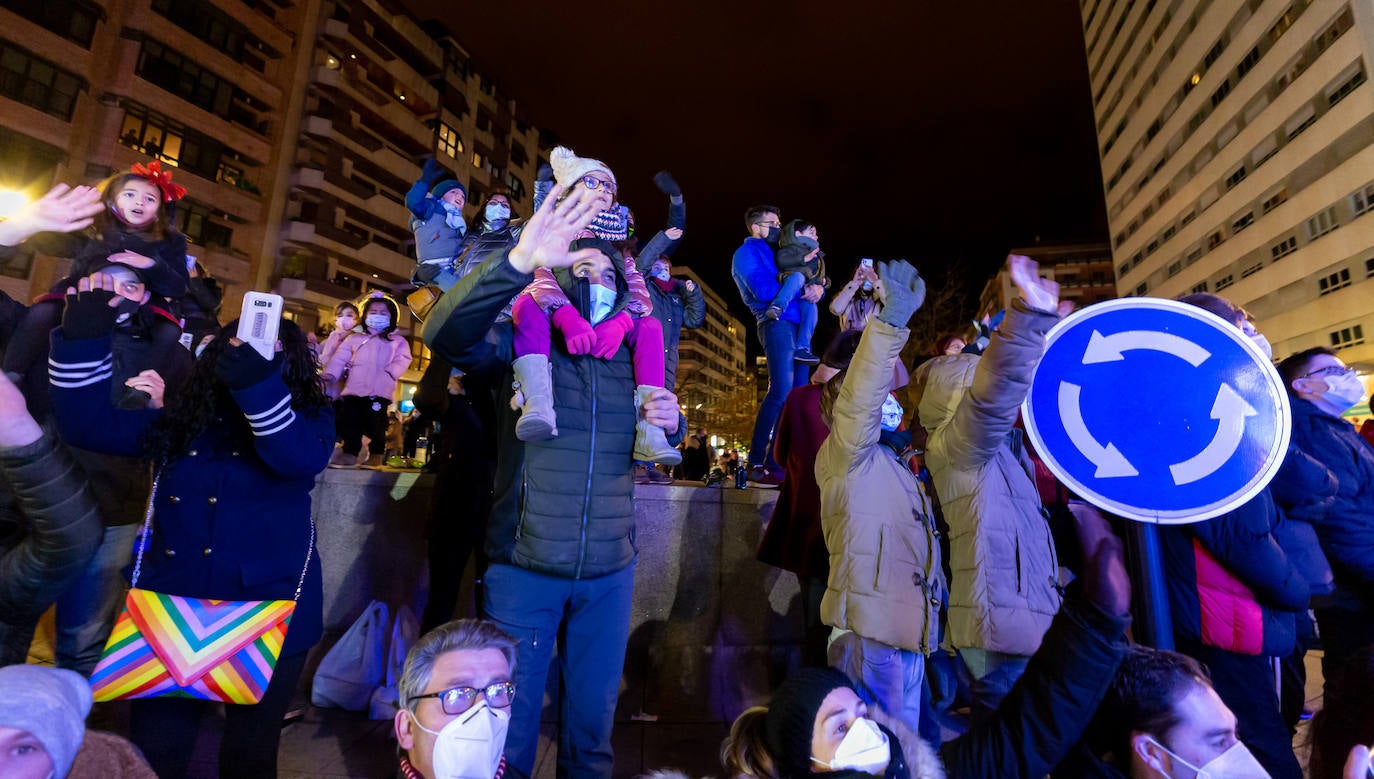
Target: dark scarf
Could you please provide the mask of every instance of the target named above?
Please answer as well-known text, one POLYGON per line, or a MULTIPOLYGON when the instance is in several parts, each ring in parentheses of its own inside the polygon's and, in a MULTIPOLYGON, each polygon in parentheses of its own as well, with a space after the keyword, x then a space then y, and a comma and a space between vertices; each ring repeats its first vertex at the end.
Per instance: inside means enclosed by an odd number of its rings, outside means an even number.
POLYGON ((910 430, 894 431, 880 430, 880 443, 890 448, 899 458, 903 456, 905 452, 911 448, 912 436, 910 430))
POLYGON ((673 293, 677 282, 670 277, 668 280, 662 280, 655 277, 650 277, 653 282, 665 293, 673 293))

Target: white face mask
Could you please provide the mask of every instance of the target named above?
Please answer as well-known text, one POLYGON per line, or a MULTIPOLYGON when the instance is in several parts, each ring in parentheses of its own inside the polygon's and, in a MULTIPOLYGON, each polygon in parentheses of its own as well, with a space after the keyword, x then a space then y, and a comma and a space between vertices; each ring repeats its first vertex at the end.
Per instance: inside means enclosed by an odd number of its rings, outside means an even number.
POLYGON ((1329 389, 1322 393, 1322 399, 1332 407, 1342 412, 1354 406, 1363 398, 1365 393, 1363 385, 1357 376, 1352 373, 1348 373, 1337 376, 1327 376, 1323 378, 1329 389))
POLYGON ((1268 359, 1272 360, 1273 354, 1272 346, 1265 336, 1258 333, 1248 336, 1252 341, 1268 359))
POLYGON ((510 217, 510 207, 500 202, 493 202, 487 204, 484 211, 486 219, 493 222, 505 220, 510 217))
POLYGON ((357 322, 356 318, 350 315, 348 316, 341 316, 336 318, 336 327, 341 330, 351 330, 356 326, 357 322))
POLYGON ((1270 774, 1266 771, 1243 743, 1238 741, 1225 751, 1200 767, 1194 766, 1151 737, 1150 741, 1171 756, 1174 761, 1191 770, 1196 772, 1196 779, 1271 779, 1270 774))
POLYGON ((890 432, 897 430, 901 423, 903 414, 903 408, 893 394, 889 393, 884 402, 881 409, 881 420, 880 424, 882 429, 890 432))
POLYGON ((390 317, 385 314, 370 314, 365 317, 366 326, 373 331, 380 331, 390 326, 391 322, 390 317))
POLYGON ((410 717, 417 727, 436 737, 431 758, 434 779, 493 779, 499 766, 506 738, 510 715, 508 710, 490 708, 485 701, 481 701, 436 732, 421 725, 412 711, 410 717))
POLYGON ((591 283, 590 288, 591 303, 590 322, 594 325, 599 323, 608 316, 615 304, 617 295, 616 290, 608 288, 598 283, 591 283))
POLYGON ((875 774, 883 774, 891 760, 890 744, 886 734, 869 718, 857 718, 851 725, 836 751, 833 759, 828 763, 812 757, 812 761, 833 771, 850 769, 875 774))

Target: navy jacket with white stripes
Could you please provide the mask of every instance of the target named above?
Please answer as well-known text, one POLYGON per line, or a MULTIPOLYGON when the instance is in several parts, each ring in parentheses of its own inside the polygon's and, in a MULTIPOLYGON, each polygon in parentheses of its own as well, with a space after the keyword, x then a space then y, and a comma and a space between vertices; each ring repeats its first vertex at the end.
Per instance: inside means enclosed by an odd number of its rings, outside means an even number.
MULTIPOLYGON (((291 599, 297 589, 311 540, 311 491, 317 474, 324 469, 334 445, 334 422, 329 408, 310 415, 292 409, 286 384, 276 372, 252 387, 231 391, 235 404, 193 442, 185 456, 162 469, 155 503, 152 537, 145 552, 138 587, 188 597, 232 600, 291 599)), ((53 331, 50 367, 54 413, 62 439, 73 445, 110 454, 143 456, 143 432, 156 420, 160 410, 115 410, 110 401, 111 362, 109 337, 66 341, 60 329, 53 331)), ((308 650, 319 640, 322 628, 322 585, 318 553, 311 549, 308 572, 282 650, 283 657, 308 650)))

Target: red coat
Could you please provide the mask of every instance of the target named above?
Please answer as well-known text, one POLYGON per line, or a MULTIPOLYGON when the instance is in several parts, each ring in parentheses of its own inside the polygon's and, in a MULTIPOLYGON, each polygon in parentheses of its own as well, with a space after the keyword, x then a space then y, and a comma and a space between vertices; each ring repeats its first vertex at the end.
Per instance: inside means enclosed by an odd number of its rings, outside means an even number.
POLYGON ((809 384, 793 389, 786 399, 774 436, 773 458, 783 466, 785 477, 771 517, 755 556, 764 563, 796 573, 799 577, 827 579, 829 570, 828 552, 825 545, 821 523, 820 493, 814 470, 816 457, 822 443, 830 433, 821 417, 820 404, 822 385, 809 384))

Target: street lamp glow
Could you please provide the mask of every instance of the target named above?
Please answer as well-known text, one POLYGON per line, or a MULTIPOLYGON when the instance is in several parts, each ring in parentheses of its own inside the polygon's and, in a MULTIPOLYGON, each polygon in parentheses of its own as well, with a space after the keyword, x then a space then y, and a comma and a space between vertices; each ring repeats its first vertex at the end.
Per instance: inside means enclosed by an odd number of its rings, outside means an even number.
POLYGON ((0 219, 11 217, 28 204, 29 200, 28 196, 22 192, 11 190, 0 190, 0 219))

